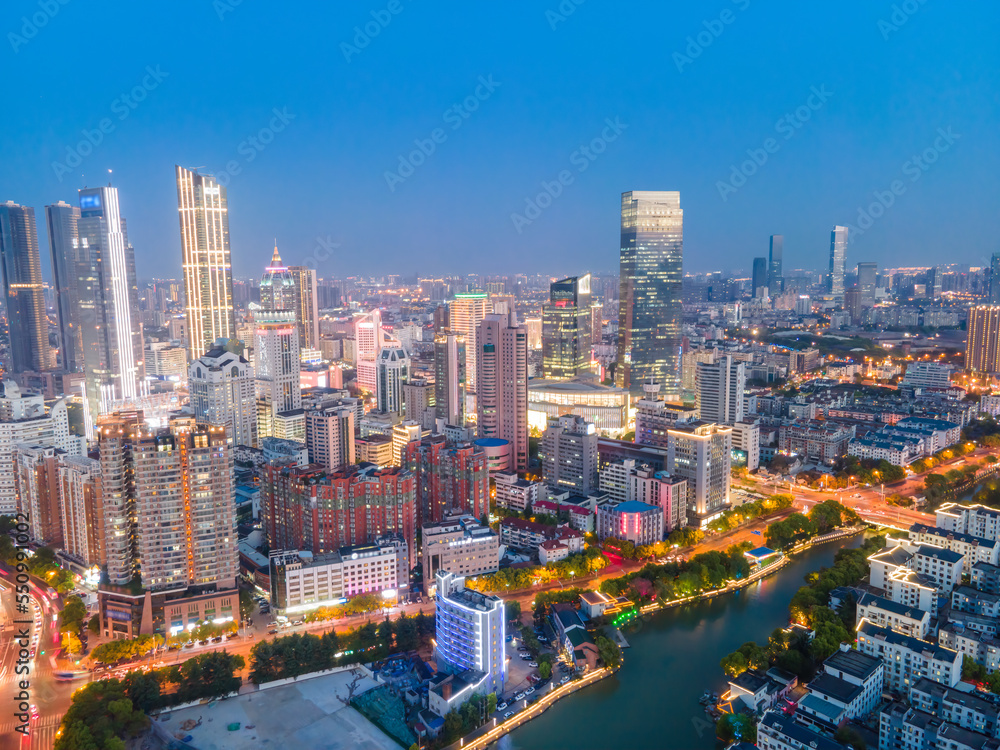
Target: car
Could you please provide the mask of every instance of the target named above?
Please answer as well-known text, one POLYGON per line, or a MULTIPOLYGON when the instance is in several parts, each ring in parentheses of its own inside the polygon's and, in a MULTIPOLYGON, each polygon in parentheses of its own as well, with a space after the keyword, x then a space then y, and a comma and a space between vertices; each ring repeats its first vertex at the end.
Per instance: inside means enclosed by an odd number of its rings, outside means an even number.
POLYGON ((266 626, 269 628, 276 628, 278 625, 278 623, 274 621, 269 621, 266 626))
POLYGON ((498 711, 506 709, 508 704, 504 702, 497 706, 498 711))
POLYGON ((294 626, 298 626, 303 624, 303 620, 297 620, 291 623, 294 626))
POLYGON ((30 650, 30 653, 29 658, 34 658, 36 653, 36 650, 33 646, 30 650))
POLYGON ((220 635, 213 638, 211 640, 212 643, 219 643, 223 642, 223 636, 220 635))
POLYGON ((565 676, 560 679, 558 685, 562 685, 568 682, 570 678, 568 677, 570 676, 565 676))
POLYGON ((184 643, 183 647, 184 649, 188 649, 193 648, 195 644, 194 641, 189 641, 185 643, 184 643))
POLYGON ((203 639, 198 642, 200 646, 206 646, 211 642, 207 639, 203 639))
POLYGON ((510 718, 513 714, 513 713, 509 711, 505 713, 503 717, 505 720, 510 718))
POLYGON ((528 688, 524 691, 525 695, 530 695, 534 693, 535 691, 535 686, 534 688, 533 686, 528 688))
POLYGON ((520 692, 515 695, 515 701, 517 701, 521 700, 525 697, 525 693, 524 692, 520 692))
POLYGON ((546 643, 548 642, 548 638, 542 635, 538 635, 537 640, 541 643, 546 643))
POLYGON ((529 668, 530 667, 537 667, 539 666, 538 662, 532 661, 528 663, 529 668))

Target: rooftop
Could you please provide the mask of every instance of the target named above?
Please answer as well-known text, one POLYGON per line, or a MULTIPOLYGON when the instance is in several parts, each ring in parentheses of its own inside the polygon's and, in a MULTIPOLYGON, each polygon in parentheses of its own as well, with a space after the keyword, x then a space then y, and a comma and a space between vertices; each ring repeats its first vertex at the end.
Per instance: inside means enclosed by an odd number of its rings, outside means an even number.
POLYGON ((828 672, 832 670, 841 672, 863 680, 877 672, 882 663, 878 658, 864 654, 854 649, 838 650, 824 662, 824 666, 828 672))

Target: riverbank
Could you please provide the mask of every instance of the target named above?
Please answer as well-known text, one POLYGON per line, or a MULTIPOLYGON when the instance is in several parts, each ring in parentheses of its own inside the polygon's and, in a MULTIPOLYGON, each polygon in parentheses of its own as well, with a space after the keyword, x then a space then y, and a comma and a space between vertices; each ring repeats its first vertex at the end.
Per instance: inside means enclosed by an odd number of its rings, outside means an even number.
POLYGON ((637 750, 674 746, 691 750, 715 748, 715 728, 698 699, 707 688, 720 694, 727 686, 719 675, 719 659, 748 641, 764 641, 778 622, 788 622, 788 603, 808 573, 831 565, 840 548, 859 546, 861 538, 857 533, 852 537, 812 542, 779 566, 771 567, 755 586, 742 586, 725 597, 714 596, 657 611, 638 620, 627 635, 631 646, 620 670, 549 708, 545 713, 498 740, 498 750, 550 750, 555 747, 596 748, 628 747, 637 750))
MULTIPOLYGON (((449 750, 460 748, 484 748, 550 710, 558 701, 617 673, 603 668, 589 673, 582 678, 551 690, 525 709, 505 721, 498 722, 494 717, 492 726, 487 725, 449 746, 449 750)), ((745 579, 729 582, 727 586, 665 603, 651 603, 641 609, 642 614, 648 615, 686 605, 694 605, 715 599, 724 594, 733 594, 779 572, 792 562, 791 556, 831 542, 852 537, 863 532, 866 527, 858 526, 833 531, 828 534, 805 541, 783 554, 776 560, 752 573, 745 579)))

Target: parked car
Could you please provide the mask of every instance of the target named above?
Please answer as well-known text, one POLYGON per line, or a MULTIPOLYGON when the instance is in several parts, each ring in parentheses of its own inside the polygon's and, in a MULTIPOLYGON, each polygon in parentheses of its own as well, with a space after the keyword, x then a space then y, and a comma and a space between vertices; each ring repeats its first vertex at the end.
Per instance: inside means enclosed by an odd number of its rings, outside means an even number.
POLYGON ((503 717, 505 720, 509 718, 513 715, 513 713, 508 711, 508 712, 505 713, 503 717))
POLYGON ((530 695, 534 693, 535 691, 535 686, 534 688, 533 686, 528 688, 524 691, 525 695, 530 695))
POLYGON ((506 709, 508 704, 505 701, 497 706, 497 710, 500 711, 506 709))
POLYGON ((532 661, 531 660, 528 664, 529 667, 537 668, 539 666, 538 662, 532 661))
POLYGON ((548 638, 543 635, 538 635, 537 640, 541 643, 548 643, 548 638))
POLYGON ((272 628, 267 631, 269 635, 270 634, 273 635, 278 633, 278 631, 276 628, 272 628))
POLYGON ((515 700, 517 701, 521 700, 525 697, 525 693, 524 692, 520 692, 515 695, 515 700))

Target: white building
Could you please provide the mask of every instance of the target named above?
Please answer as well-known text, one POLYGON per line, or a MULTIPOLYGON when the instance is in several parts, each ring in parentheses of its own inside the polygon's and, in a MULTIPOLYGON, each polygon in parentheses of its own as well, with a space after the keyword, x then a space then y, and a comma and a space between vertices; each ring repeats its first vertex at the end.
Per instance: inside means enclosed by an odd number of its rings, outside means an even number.
POLYGON ((22 443, 37 446, 57 448, 70 455, 80 455, 82 442, 69 434, 67 406, 64 400, 56 400, 47 410, 42 395, 22 394, 18 384, 6 379, 2 384, 3 395, 0 399, 0 466, 7 468, 0 471, 0 515, 14 515, 16 503, 15 477, 11 469, 15 444, 22 443))
POLYGON ((950 377, 953 368, 949 365, 936 362, 925 362, 915 361, 907 364, 906 372, 902 381, 903 385, 925 388, 950 388, 950 377))
POLYGON ((520 511, 530 508, 539 497, 539 489, 543 484, 520 479, 516 472, 505 472, 501 471, 494 474, 496 493, 496 503, 497 507, 520 511))
POLYGON ((400 348, 383 348, 378 354, 376 361, 376 393, 378 410, 391 413, 402 414, 404 410, 404 399, 403 386, 409 378, 410 360, 404 349, 400 348))
POLYGON ((954 687, 961 679, 962 656, 958 652, 862 621, 858 626, 857 648, 861 653, 880 658, 885 665, 885 686, 895 690, 905 691, 922 678, 927 678, 949 687, 954 687))
POLYGON ((356 595, 373 593, 382 596, 390 607, 396 602, 400 592, 407 589, 409 575, 407 546, 402 540, 387 537, 370 544, 343 547, 336 552, 317 554, 306 551, 272 553, 270 560, 271 603, 278 612, 286 614, 302 612, 322 606, 334 606, 356 595))
POLYGON ((609 501, 597 505, 597 531, 598 539, 603 540, 610 537, 631 542, 637 547, 641 545, 649 545, 662 540, 664 536, 664 522, 663 511, 659 506, 637 501, 628 501, 621 503, 609 501))
POLYGON ((731 425, 743 420, 746 413, 744 405, 744 394, 746 383, 746 364, 742 361, 735 361, 731 355, 724 355, 711 363, 703 362, 697 363, 696 380, 697 406, 701 420, 731 425))
POLYGON ((552 486, 565 489, 572 489, 584 495, 598 488, 598 436, 595 426, 576 416, 564 416, 549 419, 547 428, 543 434, 539 455, 545 482, 552 486))
POLYGON ((728 509, 730 504, 732 428, 714 423, 696 421, 677 425, 667 431, 667 470, 688 480, 689 522, 702 527, 728 509))
POLYGON ((150 342, 147 346, 145 354, 147 375, 155 376, 175 381, 184 381, 187 370, 187 349, 168 342, 150 342))
POLYGON ((928 611, 904 605, 883 597, 879 597, 869 593, 864 593, 857 602, 857 623, 864 619, 877 626, 885 628, 916 638, 926 638, 930 630, 930 623, 931 617, 928 611))
POLYGON ((915 524, 909 528, 909 537, 911 542, 941 547, 962 555, 963 559, 963 569, 965 574, 971 575, 972 566, 979 562, 984 562, 994 565, 1000 565, 1000 543, 992 540, 976 537, 969 534, 921 524, 915 524))
POLYGON ((459 516, 440 522, 424 524, 421 529, 423 580, 429 584, 442 571, 465 577, 470 577, 495 572, 499 569, 500 548, 499 537, 489 526, 482 526, 474 516, 459 516))
POLYGON ((482 593, 466 588, 464 577, 441 571, 436 575, 435 622, 435 658, 439 673, 470 676, 468 696, 452 695, 448 705, 459 705, 475 692, 482 694, 493 692, 499 695, 503 692, 506 675, 505 630, 505 605, 499 597, 482 593))
POLYGON ((975 537, 996 541, 1000 540, 1000 511, 991 508, 980 504, 963 505, 956 503, 946 503, 939 508, 936 513, 936 525, 947 530, 968 534, 975 537))
POLYGON ((662 471, 654 471, 645 465, 631 469, 627 478, 627 492, 626 501, 636 501, 660 507, 663 515, 664 534, 687 525, 687 510, 688 480, 662 471))
POLYGON ((95 520, 98 514, 99 492, 101 477, 100 461, 87 457, 62 455, 59 466, 60 502, 64 552, 90 566, 100 564, 102 545, 95 520))
POLYGON ((324 465, 328 471, 335 471, 355 462, 355 435, 356 411, 353 405, 338 402, 329 404, 323 403, 319 407, 305 410, 305 440, 310 462, 324 465))
POLYGON ((740 421, 732 424, 732 450, 741 451, 746 455, 746 467, 751 472, 758 471, 760 464, 760 426, 758 420, 752 421, 740 421))
POLYGON ((797 720, 807 723, 814 723, 817 728, 838 726, 845 721, 865 716, 875 709, 881 699, 885 670, 883 663, 879 658, 861 653, 842 643, 840 650, 828 657, 818 675, 808 685, 809 693, 798 702, 797 720))
POLYGON ((257 405, 258 439, 274 435, 274 418, 277 413, 301 409, 301 382, 298 331, 294 310, 259 310, 254 313, 255 332, 254 361, 257 405))
POLYGON ((217 345, 192 362, 188 368, 188 386, 190 397, 190 405, 198 421, 215 426, 225 426, 231 445, 257 446, 257 416, 255 404, 255 385, 253 368, 246 359, 217 345))

